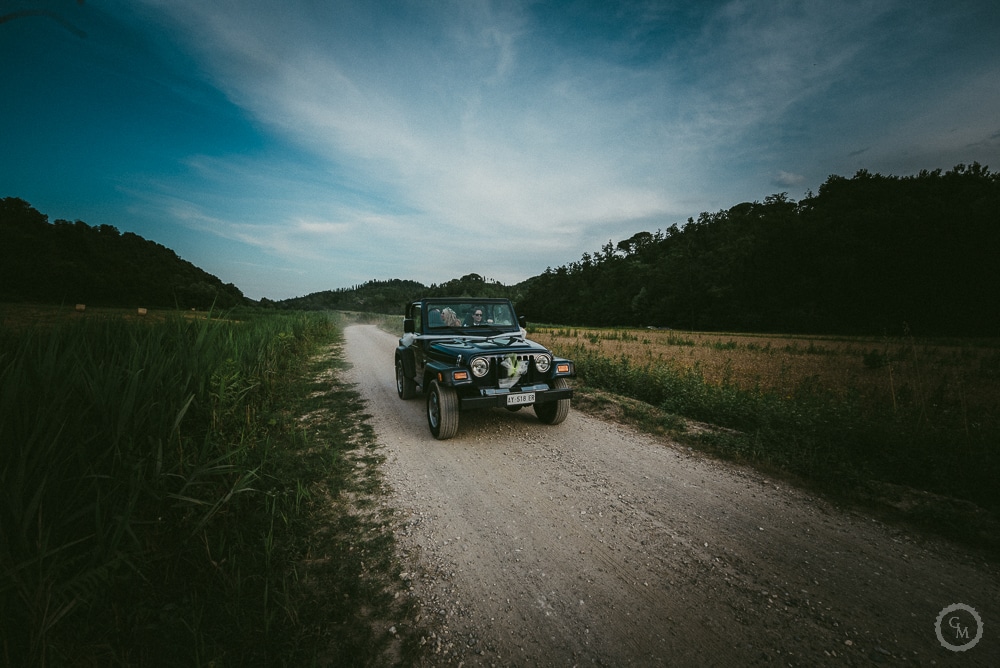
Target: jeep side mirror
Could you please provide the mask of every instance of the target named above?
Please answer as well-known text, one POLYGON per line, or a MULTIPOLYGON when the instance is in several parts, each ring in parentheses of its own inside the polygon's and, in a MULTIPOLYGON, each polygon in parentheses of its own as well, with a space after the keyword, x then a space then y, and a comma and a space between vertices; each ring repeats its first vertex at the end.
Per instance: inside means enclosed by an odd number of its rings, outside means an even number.
POLYGON ((414 333, 415 330, 414 321, 412 318, 404 318, 403 323, 403 333, 414 333))
POLYGON ((526 319, 524 316, 519 316, 518 319, 519 326, 523 329, 527 330, 526 319))

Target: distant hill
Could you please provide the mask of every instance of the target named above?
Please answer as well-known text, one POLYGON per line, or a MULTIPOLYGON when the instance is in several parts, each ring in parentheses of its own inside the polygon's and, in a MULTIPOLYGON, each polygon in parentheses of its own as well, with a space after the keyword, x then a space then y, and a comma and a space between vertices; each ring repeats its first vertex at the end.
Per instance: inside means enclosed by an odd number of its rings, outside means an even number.
POLYGON ((109 225, 90 226, 82 221, 57 220, 53 223, 22 199, 10 197, 0 200, 0 300, 138 307, 227 308, 250 303, 240 290, 180 258, 170 249, 129 232, 123 233, 109 225))
POLYGON ((389 314, 402 314, 405 304, 422 297, 496 297, 517 299, 520 293, 521 286, 508 286, 485 278, 477 274, 469 274, 439 285, 435 284, 428 286, 415 281, 398 279, 384 280, 373 280, 353 287, 319 292, 300 297, 274 302, 262 300, 262 304, 284 309, 356 311, 389 314))

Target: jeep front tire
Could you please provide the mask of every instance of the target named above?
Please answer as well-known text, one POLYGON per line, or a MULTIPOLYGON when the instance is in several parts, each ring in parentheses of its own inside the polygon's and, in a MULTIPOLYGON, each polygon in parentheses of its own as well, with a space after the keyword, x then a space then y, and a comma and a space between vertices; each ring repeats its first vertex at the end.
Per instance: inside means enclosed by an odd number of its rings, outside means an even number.
MULTIPOLYGON (((534 404, 534 410, 539 420, 545 424, 556 425, 564 421, 568 415, 570 407, 570 398, 557 400, 553 402, 539 403, 534 404)), ((568 384, 565 378, 555 378, 552 383, 552 388, 555 390, 567 389, 568 384)))

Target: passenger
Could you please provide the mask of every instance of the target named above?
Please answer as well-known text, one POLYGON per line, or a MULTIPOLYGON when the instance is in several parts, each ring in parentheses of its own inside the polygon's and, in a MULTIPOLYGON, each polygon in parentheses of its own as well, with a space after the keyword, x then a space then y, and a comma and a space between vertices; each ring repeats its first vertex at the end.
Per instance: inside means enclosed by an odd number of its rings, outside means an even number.
POLYGON ((446 307, 441 314, 445 326, 452 327, 461 327, 461 322, 454 310, 449 307, 446 307))

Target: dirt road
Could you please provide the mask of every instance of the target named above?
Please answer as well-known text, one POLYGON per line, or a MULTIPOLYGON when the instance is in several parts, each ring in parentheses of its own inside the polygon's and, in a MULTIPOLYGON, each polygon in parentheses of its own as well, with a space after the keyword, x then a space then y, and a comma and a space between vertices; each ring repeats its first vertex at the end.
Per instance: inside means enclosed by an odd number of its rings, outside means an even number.
POLYGON ((553 428, 539 423, 530 408, 514 414, 503 410, 463 413, 457 437, 444 443, 432 439, 425 421, 423 396, 404 402, 396 396, 392 360, 396 339, 370 325, 346 329, 346 358, 353 366, 348 376, 366 400, 386 459, 386 475, 395 495, 386 501, 400 511, 398 541, 412 563, 407 578, 435 625, 433 664, 548 666, 746 665, 864 665, 875 663, 925 665, 1000 665, 1000 590, 995 566, 963 549, 845 511, 754 472, 706 459, 680 446, 572 411, 566 422, 553 428), (942 610, 954 603, 973 608, 981 623, 964 607, 948 612, 941 620, 941 638, 953 647, 966 647, 982 632, 977 644, 959 653, 943 647, 934 625, 942 610))

